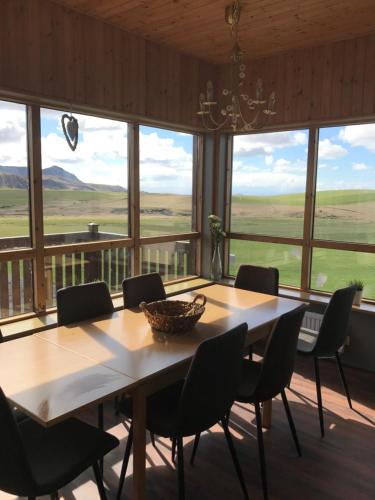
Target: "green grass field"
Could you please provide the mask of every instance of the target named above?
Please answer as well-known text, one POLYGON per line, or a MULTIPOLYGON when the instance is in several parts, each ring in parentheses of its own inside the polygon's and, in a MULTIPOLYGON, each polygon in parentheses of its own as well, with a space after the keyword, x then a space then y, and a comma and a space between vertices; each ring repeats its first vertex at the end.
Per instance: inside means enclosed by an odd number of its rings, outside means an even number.
MULTIPOLYGON (((127 235, 127 193, 45 190, 44 195, 44 234, 80 232, 86 231, 88 222, 99 223, 99 231, 127 235)), ((375 190, 339 190, 317 192, 314 236, 319 239, 368 243, 375 243, 375 190)), ((275 236, 302 237, 304 204, 305 200, 304 193, 275 196, 233 196, 231 228, 233 232, 264 234, 275 236)), ((345 284, 351 279, 363 279, 366 284, 364 296, 375 299, 375 254, 319 249, 315 249, 313 255, 311 288, 330 291, 345 284)), ((146 236, 191 232, 191 196, 186 196, 141 193, 141 235, 146 236)), ((282 284, 300 286, 301 248, 297 246, 231 240, 230 249, 231 259, 230 270, 233 275, 241 263, 251 263, 279 267, 282 284)), ((14 189, 0 189, 0 237, 26 236, 29 232, 27 191, 14 189)))

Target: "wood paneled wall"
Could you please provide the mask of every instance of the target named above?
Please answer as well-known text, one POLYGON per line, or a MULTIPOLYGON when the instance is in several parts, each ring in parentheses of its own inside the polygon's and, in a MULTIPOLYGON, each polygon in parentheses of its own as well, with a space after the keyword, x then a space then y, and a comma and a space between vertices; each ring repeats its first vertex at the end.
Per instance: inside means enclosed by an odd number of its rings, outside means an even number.
POLYGON ((0 89, 53 100, 127 114, 128 116, 145 117, 162 122, 194 127, 200 124, 194 111, 198 108, 199 89, 204 87, 206 79, 213 78, 214 67, 193 57, 186 56, 144 40, 100 21, 83 15, 46 0, 0 0, 0 89))
MULTIPOLYGON (((375 118, 375 35, 339 42, 318 47, 293 51, 264 59, 250 61, 247 65, 247 84, 243 91, 253 97, 256 79, 262 76, 266 96, 274 89, 277 94, 276 114, 269 123, 272 127, 288 125, 319 123, 326 121, 349 121, 364 118, 375 118)), ((221 66, 217 89, 224 88, 229 73, 228 66, 221 66)))

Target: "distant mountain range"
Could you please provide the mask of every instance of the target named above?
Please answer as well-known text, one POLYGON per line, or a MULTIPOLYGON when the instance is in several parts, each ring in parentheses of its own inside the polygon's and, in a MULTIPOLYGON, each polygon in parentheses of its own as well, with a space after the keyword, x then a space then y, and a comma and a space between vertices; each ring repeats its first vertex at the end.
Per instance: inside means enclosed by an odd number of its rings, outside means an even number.
MULTIPOLYGON (((101 184, 86 183, 78 179, 75 175, 68 172, 61 167, 54 165, 43 170, 43 186, 45 189, 64 190, 89 191, 124 192, 127 190, 121 186, 101 184)), ((0 188, 17 189, 28 189, 27 167, 7 166, 0 166, 0 188)))

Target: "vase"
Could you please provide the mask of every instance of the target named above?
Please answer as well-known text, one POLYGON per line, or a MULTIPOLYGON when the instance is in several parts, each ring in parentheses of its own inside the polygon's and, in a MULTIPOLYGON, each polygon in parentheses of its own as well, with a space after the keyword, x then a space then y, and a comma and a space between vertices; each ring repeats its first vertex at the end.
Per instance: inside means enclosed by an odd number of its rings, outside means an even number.
POLYGON ((360 306, 363 292, 362 290, 357 290, 354 297, 353 304, 357 306, 360 306))
POLYGON ((215 244, 211 264, 211 272, 210 276, 211 280, 216 281, 220 281, 222 277, 222 265, 221 260, 220 249, 219 244, 215 244))

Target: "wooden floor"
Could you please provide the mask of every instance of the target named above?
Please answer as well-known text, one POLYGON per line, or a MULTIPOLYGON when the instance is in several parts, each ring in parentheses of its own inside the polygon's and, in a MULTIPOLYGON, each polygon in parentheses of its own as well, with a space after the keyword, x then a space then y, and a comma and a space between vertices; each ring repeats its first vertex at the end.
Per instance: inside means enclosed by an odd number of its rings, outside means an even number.
MULTIPOLYGON (((301 442, 303 457, 298 458, 293 444, 280 398, 274 401, 273 426, 271 431, 265 431, 264 435, 269 481, 270 499, 334 499, 367 500, 375 498, 375 375, 349 368, 345 370, 352 396, 354 410, 350 410, 342 389, 336 365, 330 361, 321 362, 321 369, 326 435, 325 439, 320 438, 313 373, 311 360, 299 357, 291 387, 287 394, 301 442)), ((188 462, 192 447, 191 439, 185 442, 185 465, 187 498, 197 500, 230 500, 243 499, 220 426, 216 426, 202 436, 194 467, 190 466, 188 462)), ((233 407, 231 427, 251 498, 256 500, 262 498, 253 407, 237 404, 233 407)), ((157 450, 149 443, 147 447, 147 499, 165 500, 178 498, 175 471, 170 459, 170 440, 157 439, 157 450)), ((122 458, 127 432, 120 420, 115 417, 112 404, 106 406, 106 427, 122 441, 120 447, 106 457, 104 475, 109 498, 115 498, 122 458)), ((77 499, 93 500, 99 498, 90 470, 60 492, 60 497, 70 500, 77 499)), ((130 498, 132 473, 130 465, 123 495, 124 499, 130 498)), ((96 415, 94 411, 84 416, 86 420, 95 422, 96 415)), ((0 500, 15 497, 0 493, 0 500)))

